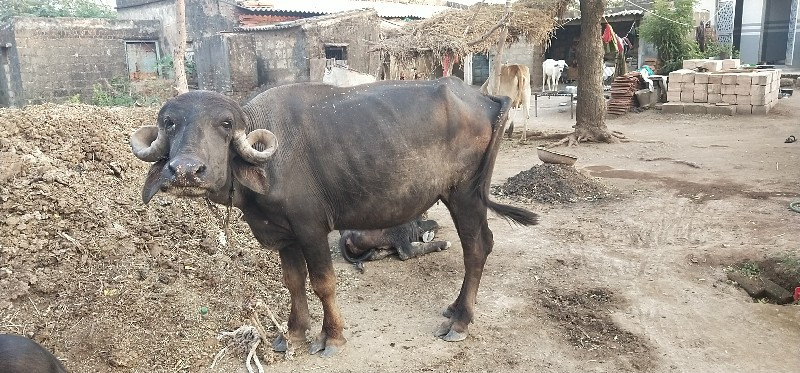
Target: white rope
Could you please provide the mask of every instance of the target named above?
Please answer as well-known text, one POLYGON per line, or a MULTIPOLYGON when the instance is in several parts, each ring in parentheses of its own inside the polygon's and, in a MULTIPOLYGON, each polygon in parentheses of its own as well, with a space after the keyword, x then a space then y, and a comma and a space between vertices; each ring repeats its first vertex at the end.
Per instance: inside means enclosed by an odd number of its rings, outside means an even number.
POLYGON ((694 26, 688 24, 670 19, 662 16, 655 13, 650 10, 644 8, 637 4, 636 4, 629 0, 624 0, 628 3, 640 9, 645 12, 662 19, 673 23, 685 26, 692 27, 694 26))

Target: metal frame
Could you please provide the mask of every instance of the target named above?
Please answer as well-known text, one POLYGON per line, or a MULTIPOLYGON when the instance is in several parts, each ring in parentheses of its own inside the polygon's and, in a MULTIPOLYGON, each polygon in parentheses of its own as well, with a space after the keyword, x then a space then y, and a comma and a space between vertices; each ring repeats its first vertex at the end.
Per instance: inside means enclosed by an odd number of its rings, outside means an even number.
POLYGON ((534 106, 535 108, 535 117, 538 117, 538 100, 539 96, 554 97, 552 96, 570 97, 570 111, 571 119, 574 119, 574 93, 546 92, 533 92, 535 104, 534 106))

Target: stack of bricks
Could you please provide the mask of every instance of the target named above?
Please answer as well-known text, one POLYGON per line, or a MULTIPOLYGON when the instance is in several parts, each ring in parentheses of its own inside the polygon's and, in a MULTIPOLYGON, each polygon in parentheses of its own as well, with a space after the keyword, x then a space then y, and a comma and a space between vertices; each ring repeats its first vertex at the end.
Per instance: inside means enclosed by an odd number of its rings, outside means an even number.
POLYGON ((738 70, 738 60, 688 60, 683 64, 687 67, 696 66, 708 71, 700 72, 690 69, 677 70, 669 74, 668 84, 667 101, 662 107, 664 111, 676 113, 732 115, 767 114, 777 101, 780 87, 780 70, 769 69, 761 70, 738 70), (726 61, 735 61, 727 65, 726 61))

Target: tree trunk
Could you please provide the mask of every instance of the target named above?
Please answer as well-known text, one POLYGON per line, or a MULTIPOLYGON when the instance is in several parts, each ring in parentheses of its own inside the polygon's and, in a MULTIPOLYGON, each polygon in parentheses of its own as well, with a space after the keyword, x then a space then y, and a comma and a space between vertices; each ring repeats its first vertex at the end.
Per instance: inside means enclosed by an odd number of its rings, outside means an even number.
POLYGON ((178 41, 174 56, 173 57, 173 67, 175 74, 176 84, 175 88, 179 95, 188 91, 188 86, 185 65, 186 42, 187 36, 185 10, 185 0, 176 0, 176 17, 178 33, 178 41))
POLYGON ((605 8, 605 0, 580 0, 581 22, 581 30, 577 53, 577 65, 579 79, 577 88, 578 102, 576 110, 576 119, 575 132, 562 142, 567 142, 571 145, 583 141, 608 142, 617 142, 615 135, 609 132, 605 124, 606 104, 603 92, 603 86, 602 77, 604 49, 603 51, 601 22, 605 8))

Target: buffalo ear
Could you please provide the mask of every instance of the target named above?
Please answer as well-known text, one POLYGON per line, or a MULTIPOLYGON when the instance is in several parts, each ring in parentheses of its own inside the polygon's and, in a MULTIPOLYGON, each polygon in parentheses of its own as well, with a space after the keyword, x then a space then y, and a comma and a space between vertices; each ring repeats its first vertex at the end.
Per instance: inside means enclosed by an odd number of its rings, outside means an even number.
POLYGON ((245 187, 260 195, 268 194, 269 189, 269 182, 267 176, 266 169, 262 166, 257 166, 245 161, 239 157, 235 157, 232 162, 232 169, 234 178, 245 187))
POLYGON ((146 205, 158 191, 165 180, 162 176, 163 169, 169 159, 162 159, 151 166, 146 176, 142 191, 142 200, 146 205))

